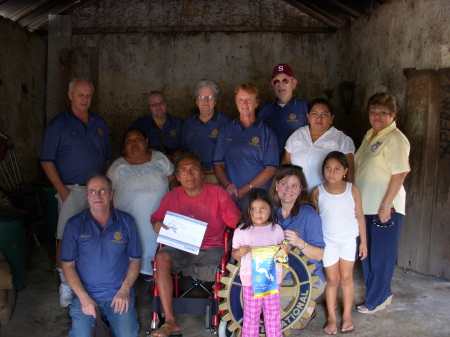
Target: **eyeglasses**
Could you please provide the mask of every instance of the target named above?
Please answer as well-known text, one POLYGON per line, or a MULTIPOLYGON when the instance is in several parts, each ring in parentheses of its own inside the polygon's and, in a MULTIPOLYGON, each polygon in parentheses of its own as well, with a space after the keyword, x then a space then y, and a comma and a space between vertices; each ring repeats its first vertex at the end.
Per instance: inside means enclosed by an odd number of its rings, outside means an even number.
POLYGON ((372 110, 368 113, 372 116, 387 116, 392 114, 392 112, 388 112, 384 110, 378 111, 372 110))
POLYGON ((149 103, 149 106, 152 107, 160 106, 166 103, 165 102, 164 100, 161 101, 157 102, 153 102, 149 103))
POLYGON ((276 79, 272 80, 272 84, 275 86, 279 84, 280 82, 286 85, 290 83, 291 79, 287 78, 282 79, 281 81, 278 79, 276 79))
POLYGON ((207 95, 199 95, 198 94, 197 99, 202 100, 208 100, 210 101, 214 99, 215 97, 211 95, 205 96, 207 95))
MULTIPOLYGON (((394 221, 390 220, 386 222, 382 222, 379 218, 375 218, 373 221, 373 225, 374 224, 378 227, 383 227, 385 228, 393 226, 395 223, 394 221)), ((393 208, 391 208, 391 216, 395 213, 395 209, 393 208)))
POLYGON ((111 190, 107 189, 100 189, 98 190, 92 189, 87 191, 87 195, 93 197, 98 195, 99 196, 104 196, 111 190))

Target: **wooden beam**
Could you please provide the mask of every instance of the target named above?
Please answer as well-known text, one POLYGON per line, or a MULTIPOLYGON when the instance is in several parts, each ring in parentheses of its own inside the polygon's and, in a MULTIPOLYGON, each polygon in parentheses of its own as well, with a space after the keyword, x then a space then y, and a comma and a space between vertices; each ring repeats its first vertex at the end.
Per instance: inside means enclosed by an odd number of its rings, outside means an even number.
POLYGON ((328 2, 344 11, 345 12, 353 17, 354 19, 359 17, 364 14, 360 12, 359 12, 353 8, 347 5, 341 1, 335 0, 328 0, 328 2))
POLYGON ((107 28, 75 28, 71 31, 73 35, 91 34, 119 34, 142 33, 184 33, 207 32, 235 32, 240 33, 263 32, 276 32, 299 33, 311 33, 315 34, 319 33, 332 33, 336 31, 336 29, 328 27, 289 27, 267 26, 263 27, 253 26, 156 26, 154 27, 133 27, 113 28, 115 27, 107 28))
POLYGON ((334 20, 327 17, 326 13, 322 11, 318 8, 317 7, 310 4, 306 5, 306 4, 297 0, 283 0, 286 2, 309 15, 323 22, 329 26, 334 28, 337 29, 341 27, 343 23, 341 19, 334 20))

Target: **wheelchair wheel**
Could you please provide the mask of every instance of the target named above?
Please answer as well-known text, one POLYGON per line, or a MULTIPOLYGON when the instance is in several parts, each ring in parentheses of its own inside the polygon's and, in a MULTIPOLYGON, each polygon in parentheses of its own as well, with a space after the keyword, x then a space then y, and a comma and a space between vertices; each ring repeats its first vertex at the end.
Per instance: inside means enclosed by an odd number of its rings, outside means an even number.
MULTIPOLYGON (((285 336, 290 336, 290 327, 300 328, 301 324, 298 320, 302 317, 306 318, 310 316, 306 309, 308 307, 315 307, 315 302, 310 298, 319 292, 314 285, 318 280, 318 276, 312 276, 311 272, 315 269, 315 265, 307 265, 307 257, 299 255, 300 251, 297 247, 289 255, 289 267, 283 267, 283 280, 281 286, 281 307, 282 311, 281 318, 282 330, 285 336)), ((223 299, 219 305, 219 310, 225 310, 222 320, 226 325, 228 332, 234 333, 236 337, 240 337, 243 317, 242 296, 242 286, 239 274, 239 265, 228 264, 227 267, 229 274, 221 278, 221 282, 226 286, 218 293, 223 299)), ((260 336, 265 336, 264 323, 261 319, 259 327, 259 332, 260 336)), ((221 330, 219 327, 219 337, 230 337, 226 334, 220 334, 221 330)))

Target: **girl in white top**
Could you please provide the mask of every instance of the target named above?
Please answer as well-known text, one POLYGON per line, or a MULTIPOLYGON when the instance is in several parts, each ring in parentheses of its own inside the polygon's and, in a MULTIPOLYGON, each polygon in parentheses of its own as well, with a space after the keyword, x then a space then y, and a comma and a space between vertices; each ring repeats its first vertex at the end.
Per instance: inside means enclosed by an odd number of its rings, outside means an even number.
POLYGON ((365 219, 362 209, 361 195, 359 189, 345 179, 349 168, 348 158, 342 152, 334 151, 328 154, 323 161, 322 170, 326 182, 313 190, 312 196, 318 208, 322 220, 324 239, 326 245, 323 258, 327 284, 325 289, 328 315, 328 319, 324 331, 328 334, 333 335, 337 334, 336 299, 338 286, 341 285, 344 309, 342 318, 341 333, 349 332, 354 329, 351 316, 354 293, 353 279, 352 274, 357 251, 357 237, 360 241, 358 255, 361 259, 365 259, 367 255, 365 219))

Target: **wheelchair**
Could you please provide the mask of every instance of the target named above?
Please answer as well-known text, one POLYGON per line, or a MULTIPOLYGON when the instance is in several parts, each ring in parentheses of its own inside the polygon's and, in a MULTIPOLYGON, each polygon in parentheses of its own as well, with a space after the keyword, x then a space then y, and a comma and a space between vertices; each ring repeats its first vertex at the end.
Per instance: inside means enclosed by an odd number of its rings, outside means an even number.
MULTIPOLYGON (((193 284, 187 290, 182 293, 180 291, 180 275, 172 275, 174 285, 173 304, 173 309, 175 314, 186 314, 205 315, 205 328, 207 332, 217 333, 220 320, 220 316, 225 312, 219 309, 219 303, 220 299, 219 292, 225 286, 219 280, 227 274, 226 267, 230 259, 231 253, 231 249, 232 229, 227 228, 224 237, 224 253, 222 257, 216 273, 213 289, 209 289, 203 284, 204 282, 193 277, 189 276, 193 284), (196 298, 187 296, 199 287, 207 296, 207 298, 196 298)), ((152 317, 151 328, 145 332, 148 336, 162 324, 164 319, 163 315, 164 313, 159 295, 158 286, 156 281, 157 269, 156 258, 153 263, 155 284, 153 288, 152 311, 152 317)), ((160 248, 164 245, 160 244, 160 248)))
MULTIPOLYGON (((296 247, 289 255, 289 267, 283 267, 281 289, 281 320, 283 334, 288 337, 291 332, 291 326, 298 330, 301 326, 300 319, 302 317, 307 318, 311 315, 305 310, 309 307, 315 307, 315 302, 311 297, 319 292, 315 285, 318 280, 318 276, 310 275, 315 268, 315 264, 307 265, 308 258, 300 254, 300 250, 296 247)), ((234 265, 229 263, 226 267, 229 272, 228 276, 224 276, 220 279, 224 286, 219 290, 218 294, 223 299, 219 304, 219 311, 223 313, 218 329, 218 337, 241 336, 243 313, 242 285, 239 273, 239 265, 234 265)), ((259 335, 265 337, 264 322, 261 318, 259 326, 259 335)))

